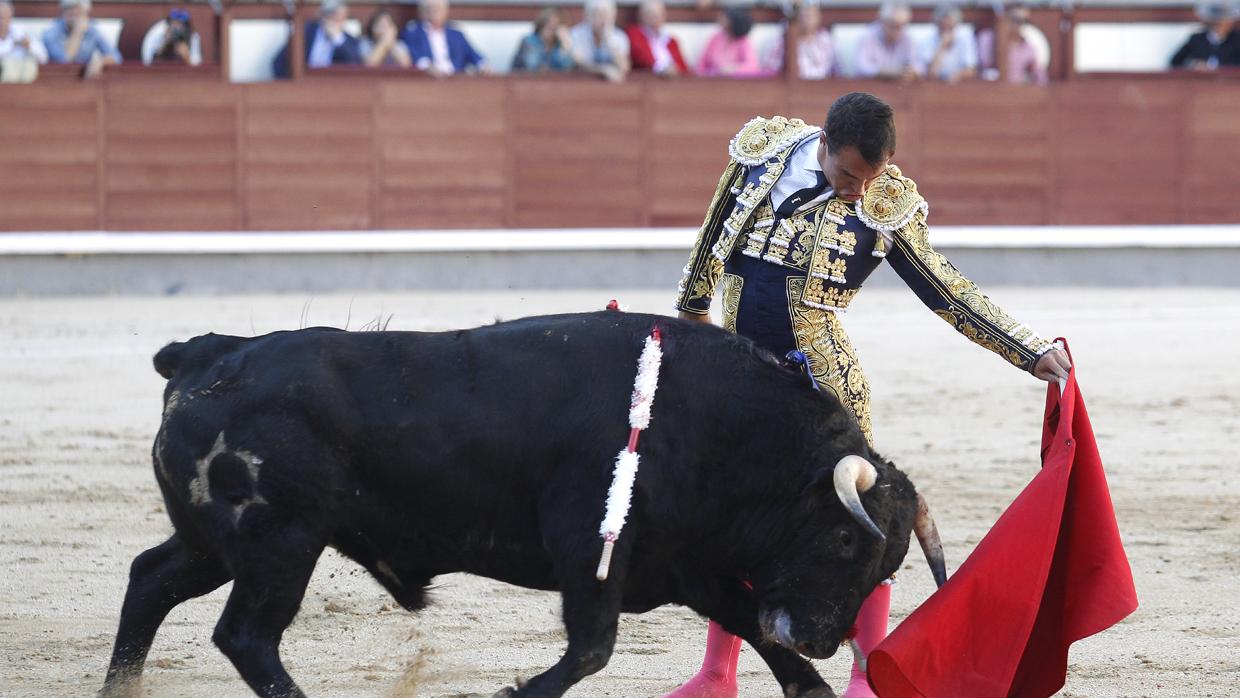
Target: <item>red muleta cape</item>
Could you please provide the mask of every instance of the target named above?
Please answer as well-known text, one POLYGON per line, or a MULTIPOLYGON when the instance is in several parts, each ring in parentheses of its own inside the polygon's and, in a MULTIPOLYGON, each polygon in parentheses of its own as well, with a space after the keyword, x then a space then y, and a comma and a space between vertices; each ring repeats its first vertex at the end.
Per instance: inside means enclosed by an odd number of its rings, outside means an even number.
POLYGON ((1049 696, 1065 685, 1069 645, 1115 624, 1135 610, 1138 603, 1129 563, 1122 546, 1104 473, 1084 402, 1077 387, 1074 367, 1061 395, 1056 383, 1048 387, 1041 452, 1043 468, 1022 491, 954 575, 869 655, 868 673, 871 684, 881 698, 923 697, 928 698, 1030 696, 1049 696))

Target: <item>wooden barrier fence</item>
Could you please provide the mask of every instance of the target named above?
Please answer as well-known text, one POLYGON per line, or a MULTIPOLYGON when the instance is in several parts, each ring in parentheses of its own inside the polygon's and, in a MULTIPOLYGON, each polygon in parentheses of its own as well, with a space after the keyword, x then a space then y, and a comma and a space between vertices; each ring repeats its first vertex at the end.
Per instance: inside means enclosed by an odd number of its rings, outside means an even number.
POLYGON ((899 133, 897 163, 916 180, 930 202, 932 224, 1148 224, 1240 222, 1240 93, 1233 80, 1086 79, 1035 89, 992 84, 938 85, 833 81, 823 82, 636 79, 618 86, 581 78, 483 78, 437 81, 351 72, 348 79, 328 74, 286 83, 243 85, 170 77, 7 87, 0 102, 0 230, 277 230, 637 226, 698 225, 724 165, 729 137, 752 115, 781 113, 819 123, 833 98, 852 89, 875 92, 896 107, 899 133))

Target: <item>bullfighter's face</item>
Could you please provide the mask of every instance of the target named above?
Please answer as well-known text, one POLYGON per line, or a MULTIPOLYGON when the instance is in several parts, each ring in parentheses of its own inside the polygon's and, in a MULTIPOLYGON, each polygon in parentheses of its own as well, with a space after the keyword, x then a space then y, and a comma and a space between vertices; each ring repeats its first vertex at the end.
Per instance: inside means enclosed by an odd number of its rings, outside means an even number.
POLYGON ((760 605, 760 624, 767 639, 812 658, 830 658, 849 634, 862 603, 878 584, 896 572, 906 555, 917 507, 916 492, 903 473, 892 466, 879 465, 877 484, 861 496, 867 513, 887 538, 880 540, 845 512, 830 485, 812 487, 806 495, 804 521, 793 545, 796 554, 764 575, 755 575, 754 582, 760 605))
POLYGON ((889 159, 885 159, 879 163, 869 163, 855 146, 844 146, 834 153, 830 153, 826 140, 826 133, 820 136, 819 152, 818 156, 824 175, 840 199, 849 202, 855 202, 861 199, 869 185, 885 172, 889 159))

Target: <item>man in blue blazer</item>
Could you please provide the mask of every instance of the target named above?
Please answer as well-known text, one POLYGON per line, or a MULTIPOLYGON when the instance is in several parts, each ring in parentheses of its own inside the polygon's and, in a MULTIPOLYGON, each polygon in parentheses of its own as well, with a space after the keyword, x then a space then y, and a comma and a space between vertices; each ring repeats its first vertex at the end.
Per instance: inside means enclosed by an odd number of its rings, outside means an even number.
MULTIPOLYGON (((304 29, 305 62, 306 68, 319 68, 334 65, 355 65, 363 63, 360 42, 343 29, 348 16, 347 5, 341 0, 324 0, 320 7, 318 20, 307 22, 304 29)), ((276 77, 285 78, 290 77, 291 69, 288 60, 288 44, 274 58, 273 67, 276 77)))
POLYGON ((408 48, 415 66, 437 77, 442 77, 463 72, 489 72, 483 57, 470 44, 462 32, 447 25, 448 9, 448 0, 422 0, 419 6, 420 21, 407 25, 402 37, 408 48))

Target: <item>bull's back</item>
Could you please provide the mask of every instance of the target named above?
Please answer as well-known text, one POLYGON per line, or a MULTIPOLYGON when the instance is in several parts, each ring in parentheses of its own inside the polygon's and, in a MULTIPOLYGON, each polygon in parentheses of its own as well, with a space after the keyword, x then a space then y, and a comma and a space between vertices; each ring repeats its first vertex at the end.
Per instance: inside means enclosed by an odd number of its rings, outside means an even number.
POLYGON ((311 482, 323 492, 308 500, 345 526, 379 535, 399 520, 407 534, 376 545, 403 548, 439 572, 457 568, 498 577, 526 565, 525 578, 508 580, 533 586, 546 585, 545 570, 530 569, 530 551, 540 548, 538 506, 556 485, 585 493, 597 489, 600 510, 616 452, 625 444, 628 404, 638 356, 650 329, 665 318, 609 313, 533 318, 470 330, 438 333, 304 330, 257 337, 191 340, 183 350, 183 374, 174 371, 168 386, 180 403, 175 421, 195 424, 196 453, 212 449, 216 433, 227 433, 228 446, 260 457, 266 483, 311 482))

